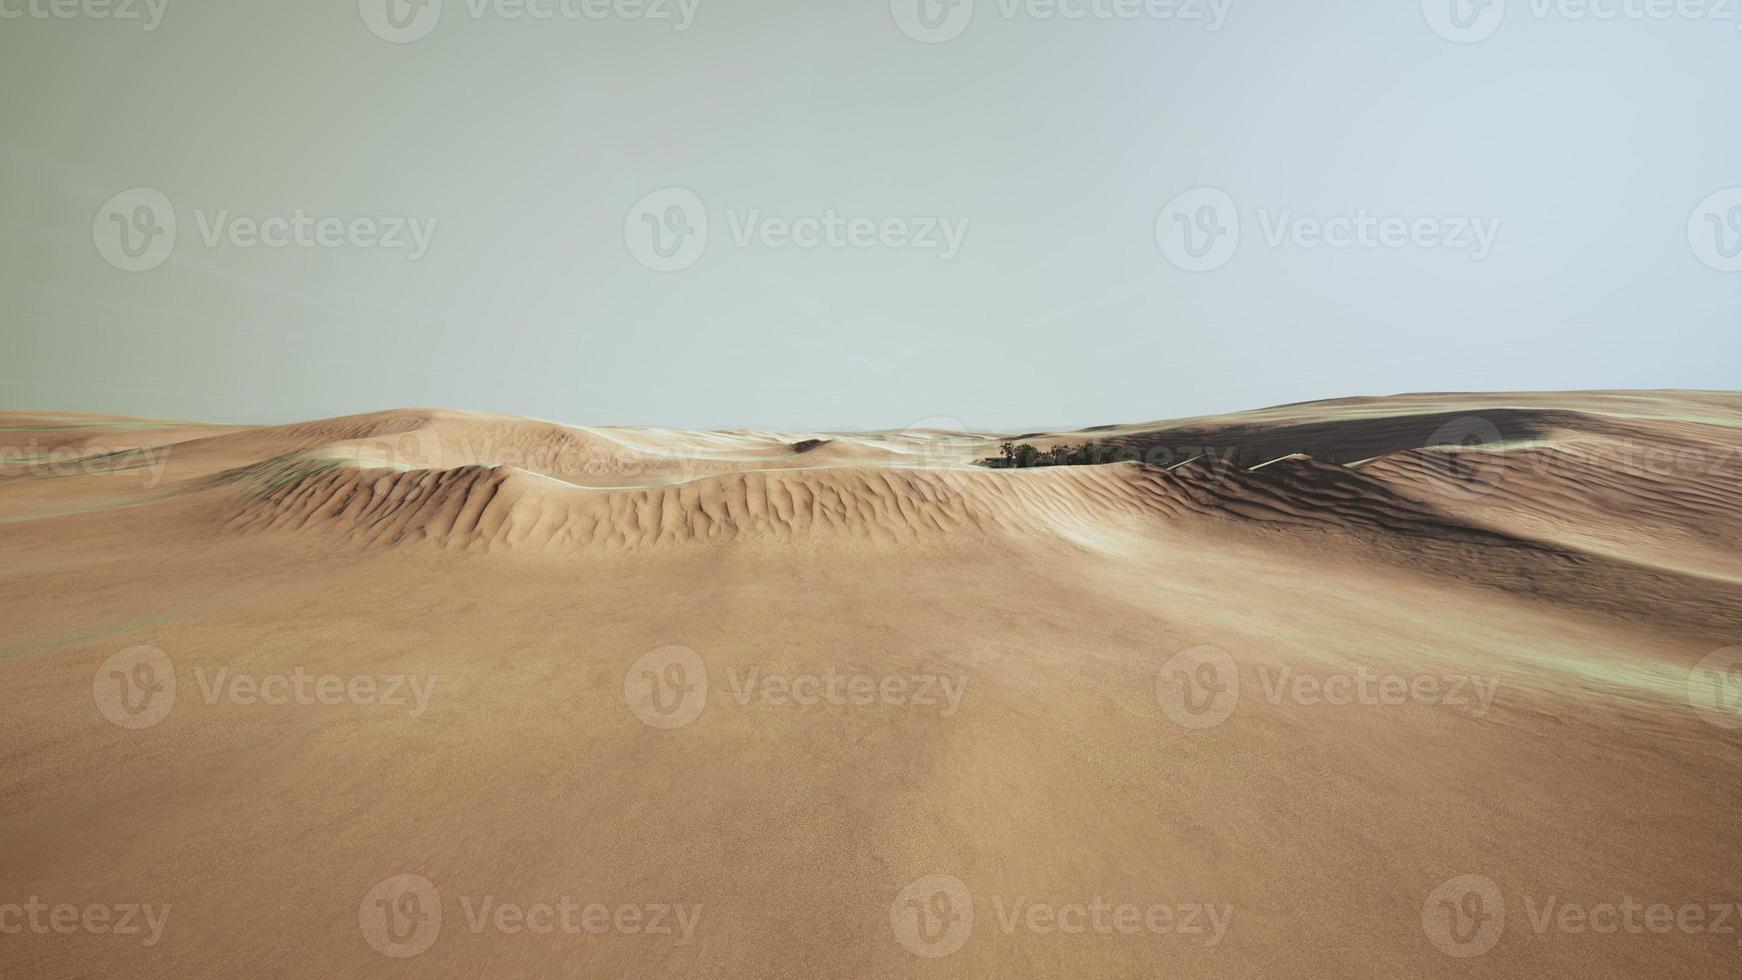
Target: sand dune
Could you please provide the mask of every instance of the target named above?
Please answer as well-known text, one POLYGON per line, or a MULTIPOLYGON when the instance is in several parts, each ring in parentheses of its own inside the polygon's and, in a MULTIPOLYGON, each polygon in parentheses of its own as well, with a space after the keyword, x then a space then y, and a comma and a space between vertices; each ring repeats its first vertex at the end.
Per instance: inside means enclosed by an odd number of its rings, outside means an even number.
POLYGON ((1539 913, 1546 901, 1597 910, 1624 900, 1706 908, 1742 902, 1742 649, 1742 536, 1742 395, 1690 391, 1351 398, 1216 417, 1036 433, 690 431, 598 427, 420 408, 257 428, 9 411, 0 480, 1 930, 11 901, 169 906, 156 942, 83 928, 0 935, 0 975, 180 977, 206 973, 316 976, 643 975, 1730 976, 1742 947, 1716 928, 1594 932, 1539 913), (1003 469, 979 465, 1009 438, 1043 447, 1092 441, 1127 453, 1109 465, 1003 469), (607 908, 604 927, 528 929, 526 910, 567 901, 607 908), (297 678, 333 678, 334 697, 262 701, 297 678))

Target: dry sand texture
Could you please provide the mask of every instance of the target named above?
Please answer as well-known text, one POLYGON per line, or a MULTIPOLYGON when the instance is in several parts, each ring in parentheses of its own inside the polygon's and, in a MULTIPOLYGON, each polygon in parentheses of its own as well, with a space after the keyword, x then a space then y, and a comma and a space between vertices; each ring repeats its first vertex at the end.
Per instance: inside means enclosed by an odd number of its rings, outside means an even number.
POLYGON ((1742 394, 1616 392, 1353 399, 1174 422, 1022 436, 1038 446, 1095 439, 1138 458, 1105 466, 1002 470, 974 466, 1010 434, 701 432, 568 426, 517 418, 416 409, 274 427, 230 427, 42 413, 0 414, 0 977, 1106 976, 1736 977, 1742 941, 1742 394))

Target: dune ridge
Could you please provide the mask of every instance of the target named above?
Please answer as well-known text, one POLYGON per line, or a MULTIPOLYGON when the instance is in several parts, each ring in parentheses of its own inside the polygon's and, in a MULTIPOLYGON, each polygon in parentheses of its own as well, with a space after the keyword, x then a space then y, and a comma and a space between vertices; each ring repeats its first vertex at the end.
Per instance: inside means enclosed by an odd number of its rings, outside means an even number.
MULTIPOLYGON (((818 450, 770 433, 744 438, 714 433, 713 457, 675 462, 653 455, 647 484, 590 486, 513 465, 472 462, 441 469, 383 465, 394 455, 333 451, 327 443, 207 477, 186 491, 209 499, 214 521, 225 534, 322 541, 364 553, 380 549, 563 558, 752 543, 977 548, 1023 543, 1115 550, 1128 540, 1257 535, 1275 548, 1354 550, 1380 563, 1626 618, 1673 604, 1690 628, 1719 631, 1742 623, 1729 597, 1741 573, 1732 544, 1742 524, 1742 491, 1702 478, 1700 470, 1645 475, 1624 455, 1632 444, 1580 434, 1564 445, 1507 441, 1501 449, 1410 448, 1344 465, 1297 452, 1246 467, 1212 451, 1167 468, 1134 462, 1008 470, 973 467, 971 454, 930 460, 926 465, 816 460, 818 450), (1331 545, 1318 539, 1326 533, 1347 543, 1331 545)), ((307 431, 315 439, 378 434, 351 424, 307 431)), ((1712 444, 1685 441, 1683 455, 1693 446, 1717 459, 1712 444)), ((507 424, 517 446, 525 434, 507 424)))
POLYGON ((423 409, 390 411, 281 426, 201 429, 135 420, 106 424, 57 416, 48 432, 76 462, 74 478, 99 489, 140 466, 162 462, 162 494, 205 500, 225 533, 320 535, 368 548, 426 545, 463 552, 606 550, 817 536, 897 543, 1007 535, 1074 535, 1096 530, 1151 532, 1184 522, 1219 520, 1273 529, 1328 529, 1621 557, 1645 555, 1679 571, 1723 577, 1741 572, 1731 554, 1742 539, 1742 488, 1728 470, 1742 470, 1742 399, 1711 394, 1596 393, 1538 407, 1513 404, 1552 396, 1448 396, 1314 403, 1204 420, 1020 436, 926 431, 851 433, 696 432, 567 426, 534 420, 423 409), (990 470, 979 463, 1009 438, 1048 447, 1087 439, 1146 461, 1023 470, 990 470), (1475 445, 1438 445, 1449 434, 1475 445), (1671 537, 1681 554, 1656 544, 1671 537))

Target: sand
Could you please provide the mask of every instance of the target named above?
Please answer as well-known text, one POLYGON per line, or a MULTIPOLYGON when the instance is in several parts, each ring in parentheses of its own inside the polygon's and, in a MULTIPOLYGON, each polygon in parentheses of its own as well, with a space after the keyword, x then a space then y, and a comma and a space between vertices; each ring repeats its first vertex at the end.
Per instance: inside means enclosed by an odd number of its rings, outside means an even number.
POLYGON ((1210 418, 1022 435, 1037 446, 1100 440, 1137 458, 1104 466, 1001 470, 976 465, 1012 433, 698 431, 592 427, 436 410, 407 410, 264 428, 29 412, 0 416, 0 975, 5 977, 946 976, 1734 976, 1742 950, 1742 395, 1684 391, 1354 398, 1210 418))

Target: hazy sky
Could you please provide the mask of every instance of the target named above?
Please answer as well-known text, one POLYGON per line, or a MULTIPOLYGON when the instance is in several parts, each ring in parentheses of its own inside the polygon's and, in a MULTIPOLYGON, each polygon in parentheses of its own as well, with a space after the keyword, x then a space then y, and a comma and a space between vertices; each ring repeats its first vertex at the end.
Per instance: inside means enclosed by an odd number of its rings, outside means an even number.
POLYGON ((1742 128, 1742 23, 1729 0, 1595 0, 1594 6, 1418 0, 954 0, 426 0, 242 3, 211 0, 0 0, 0 332, 0 405, 240 421, 286 421, 413 405, 500 411, 581 423, 810 428, 895 427, 938 416, 989 429, 1081 425, 1183 416, 1325 397, 1423 390, 1742 386, 1742 190, 1742 128))

